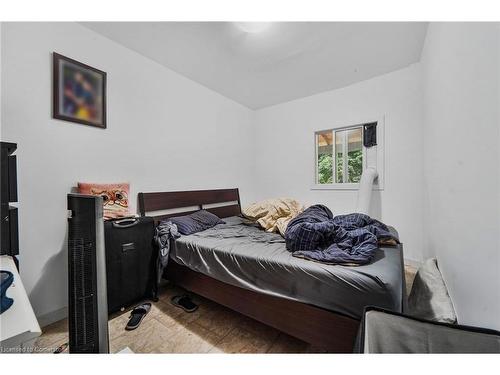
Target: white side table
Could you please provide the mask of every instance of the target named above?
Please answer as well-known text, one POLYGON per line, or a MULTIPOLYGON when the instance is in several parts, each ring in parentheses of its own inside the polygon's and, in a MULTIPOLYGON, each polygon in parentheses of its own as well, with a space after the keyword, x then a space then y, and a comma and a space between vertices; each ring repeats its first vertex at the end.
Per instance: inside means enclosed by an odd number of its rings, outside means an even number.
POLYGON ((13 284, 9 287, 6 294, 10 298, 14 300, 13 305, 7 310, 0 314, 0 353, 16 353, 32 351, 34 343, 37 337, 41 335, 41 330, 16 267, 12 257, 3 254, 0 258, 0 270, 10 271, 14 276, 13 284))

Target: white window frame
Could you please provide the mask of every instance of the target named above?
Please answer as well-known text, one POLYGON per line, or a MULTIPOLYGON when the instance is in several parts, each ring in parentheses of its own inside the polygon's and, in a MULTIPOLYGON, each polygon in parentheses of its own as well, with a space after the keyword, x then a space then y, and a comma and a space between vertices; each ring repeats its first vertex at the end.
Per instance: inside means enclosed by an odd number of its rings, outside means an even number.
MULTIPOLYGON (((384 186, 384 116, 375 116, 363 121, 356 121, 355 125, 340 126, 314 131, 314 166, 313 183, 310 190, 359 190, 359 183, 339 183, 335 182, 330 184, 320 184, 317 182, 318 174, 318 157, 317 134, 331 131, 333 132, 354 129, 361 127, 365 124, 373 122, 377 122, 377 145, 369 148, 362 146, 363 164, 363 172, 368 166, 373 166, 377 169, 379 177, 375 180, 374 190, 383 190, 384 186)), ((334 158, 333 165, 336 169, 335 134, 334 136, 333 152, 334 158)), ((335 177, 335 168, 334 170, 334 179, 335 177)))

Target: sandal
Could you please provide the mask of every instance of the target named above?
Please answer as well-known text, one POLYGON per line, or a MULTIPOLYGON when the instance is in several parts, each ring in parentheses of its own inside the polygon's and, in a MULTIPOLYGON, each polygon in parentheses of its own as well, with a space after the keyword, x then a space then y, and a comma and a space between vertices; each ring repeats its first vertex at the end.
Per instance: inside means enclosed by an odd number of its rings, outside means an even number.
POLYGON ((194 312, 198 307, 198 305, 193 302, 188 295, 178 295, 180 296, 176 296, 172 297, 171 302, 174 306, 181 308, 185 311, 189 313, 194 312))
POLYGON ((151 303, 144 303, 134 308, 131 313, 130 318, 125 328, 127 330, 133 330, 137 328, 140 324, 146 315, 147 315, 151 308, 151 303))

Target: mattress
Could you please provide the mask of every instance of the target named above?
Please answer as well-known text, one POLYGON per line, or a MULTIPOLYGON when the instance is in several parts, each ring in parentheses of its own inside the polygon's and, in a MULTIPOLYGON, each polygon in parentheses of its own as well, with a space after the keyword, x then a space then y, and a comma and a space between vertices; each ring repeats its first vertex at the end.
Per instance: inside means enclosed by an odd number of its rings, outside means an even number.
POLYGON ((381 247, 370 264, 356 267, 325 264, 294 257, 286 249, 284 239, 279 234, 268 233, 257 227, 245 224, 244 220, 239 217, 224 218, 225 223, 195 234, 180 237, 174 242, 169 257, 179 264, 223 282, 253 291, 301 302, 343 314, 358 319, 362 316, 364 307, 370 305, 401 312, 402 308, 403 278, 402 247, 381 247))

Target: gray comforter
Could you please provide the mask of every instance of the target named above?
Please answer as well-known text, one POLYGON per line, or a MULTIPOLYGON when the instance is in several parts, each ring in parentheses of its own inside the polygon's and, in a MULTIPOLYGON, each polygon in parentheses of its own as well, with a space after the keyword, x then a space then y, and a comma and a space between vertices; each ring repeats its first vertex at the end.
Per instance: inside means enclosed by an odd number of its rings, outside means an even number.
POLYGON ((298 301, 341 313, 359 319, 365 305, 373 305, 401 312, 403 276, 402 247, 388 248, 381 248, 377 250, 370 264, 356 267, 323 264, 294 257, 286 248, 284 239, 278 234, 268 233, 259 228, 243 224, 243 219, 236 217, 224 218, 226 223, 198 233, 181 237, 174 241, 170 251, 170 258, 177 263, 226 283, 258 292, 298 301))

